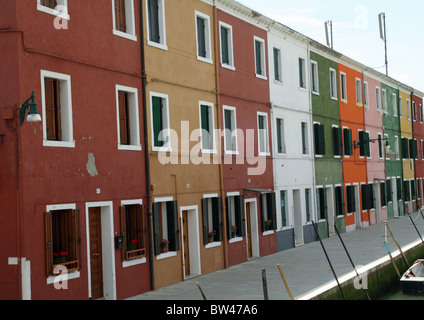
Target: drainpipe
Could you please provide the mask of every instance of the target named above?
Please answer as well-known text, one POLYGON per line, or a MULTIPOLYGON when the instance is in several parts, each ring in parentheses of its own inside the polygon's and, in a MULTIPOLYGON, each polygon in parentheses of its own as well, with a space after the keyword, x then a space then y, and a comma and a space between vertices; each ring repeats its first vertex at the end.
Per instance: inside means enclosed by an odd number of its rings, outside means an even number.
POLYGON ((154 274, 154 267, 153 248, 152 237, 153 227, 151 205, 150 173, 149 153, 148 146, 147 112, 146 87, 145 55, 144 46, 144 30, 143 7, 143 0, 139 0, 140 28, 140 44, 141 54, 142 88, 143 109, 144 135, 145 166, 146 172, 145 174, 146 178, 146 195, 148 216, 148 220, 149 248, 150 270, 151 291, 155 289, 154 274))
MULTIPOLYGON (((414 182, 415 186, 414 190, 417 195, 418 184, 417 186, 416 180, 417 182, 416 167, 416 160, 415 156, 413 160, 414 166, 414 182)), ((412 136, 413 142, 415 137, 414 130, 414 114, 417 115, 417 111, 415 108, 413 113, 412 111, 412 116, 411 126, 412 132, 412 136)), ((410 94, 410 106, 412 109, 413 105, 413 97, 414 93, 413 90, 410 94)), ((416 207, 416 211, 418 211, 418 197, 416 197, 415 203, 416 207)), ((413 197, 412 193, 411 196, 412 197, 413 197)))
MULTIPOLYGON (((217 127, 221 133, 221 120, 220 105, 219 76, 218 51, 218 42, 217 31, 216 29, 218 25, 217 20, 217 13, 216 0, 213 0, 213 21, 214 31, 213 35, 214 39, 214 50, 215 72, 215 81, 217 120, 217 127)), ((223 181, 223 166, 222 162, 223 160, 220 155, 221 149, 221 138, 217 144, 219 160, 219 170, 220 190, 222 201, 221 200, 222 211, 222 215, 224 215, 223 221, 222 231, 224 246, 224 269, 228 268, 228 246, 227 231, 226 206, 225 195, 223 181)))

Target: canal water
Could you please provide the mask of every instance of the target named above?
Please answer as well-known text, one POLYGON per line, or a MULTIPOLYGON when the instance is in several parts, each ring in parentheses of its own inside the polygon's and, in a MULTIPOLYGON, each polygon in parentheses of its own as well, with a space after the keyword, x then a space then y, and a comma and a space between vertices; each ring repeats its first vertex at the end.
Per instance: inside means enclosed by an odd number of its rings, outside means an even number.
POLYGON ((423 295, 419 295, 403 294, 403 293, 400 287, 395 287, 390 291, 386 293, 386 294, 379 298, 379 300, 424 300, 424 293, 423 295))

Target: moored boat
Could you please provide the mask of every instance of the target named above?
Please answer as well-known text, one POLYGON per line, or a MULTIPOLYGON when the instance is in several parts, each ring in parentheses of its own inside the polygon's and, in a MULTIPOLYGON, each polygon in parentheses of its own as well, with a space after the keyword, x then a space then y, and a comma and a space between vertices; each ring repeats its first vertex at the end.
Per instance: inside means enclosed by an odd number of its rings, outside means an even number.
POLYGON ((400 281, 401 282, 401 286, 403 293, 413 293, 417 294, 419 293, 424 294, 424 259, 419 259, 404 273, 400 281))

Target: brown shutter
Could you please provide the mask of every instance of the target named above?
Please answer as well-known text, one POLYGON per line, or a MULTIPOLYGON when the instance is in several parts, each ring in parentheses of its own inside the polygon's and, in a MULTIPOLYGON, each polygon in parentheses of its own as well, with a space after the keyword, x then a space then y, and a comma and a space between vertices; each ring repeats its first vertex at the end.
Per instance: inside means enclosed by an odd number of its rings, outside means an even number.
POLYGON ((60 93, 60 81, 53 79, 45 79, 45 89, 46 123, 47 140, 62 141, 61 116, 60 93))
POLYGON ((52 216, 51 212, 45 212, 44 216, 45 232, 45 251, 46 271, 46 275, 47 277, 53 275, 53 254, 52 233, 52 216))
POLYGON ((62 118, 61 113, 61 109, 60 90, 60 84, 59 80, 54 80, 55 86, 55 110, 56 114, 55 118, 56 132, 56 138, 58 141, 62 141, 62 135, 61 120, 62 118))
POLYGON ((137 241, 137 249, 141 249, 143 246, 143 228, 142 205, 135 205, 135 218, 134 220, 135 224, 134 229, 135 227, 135 238, 137 241))
POLYGON ((120 209, 121 235, 123 238, 123 245, 121 253, 122 253, 122 260, 124 261, 126 258, 127 244, 126 225, 126 210, 125 206, 121 206, 120 209))
MULTIPOLYGON (((147 221, 146 206, 142 204, 141 209, 142 228, 142 246, 139 248, 144 248, 147 250, 148 245, 147 244, 147 231, 148 233, 147 225, 147 221)), ((147 252, 146 253, 147 255, 147 252)))
POLYGON ((129 131, 128 110, 128 106, 127 93, 125 92, 120 91, 118 92, 119 108, 119 116, 120 138, 120 144, 123 145, 129 145, 130 141, 129 140, 129 131))
POLYGON ((124 32, 126 32, 126 23, 125 4, 125 0, 115 0, 115 20, 116 24, 115 26, 116 30, 124 32))
POLYGON ((74 259, 79 261, 79 270, 81 267, 81 245, 80 224, 80 212, 77 208, 77 210, 73 210, 73 215, 72 213, 73 219, 73 223, 74 237, 73 242, 74 240, 74 251, 75 249, 74 255, 74 259))

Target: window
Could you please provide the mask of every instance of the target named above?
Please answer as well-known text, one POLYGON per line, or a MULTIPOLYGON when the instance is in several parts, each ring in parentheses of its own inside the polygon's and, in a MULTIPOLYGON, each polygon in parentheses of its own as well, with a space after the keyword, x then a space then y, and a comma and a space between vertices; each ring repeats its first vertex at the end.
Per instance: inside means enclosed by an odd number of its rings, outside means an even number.
MULTIPOLYGON (((388 134, 384 134, 384 138, 382 142, 382 151, 385 150, 386 160, 390 160, 390 158, 392 151, 390 151, 390 141, 389 136, 388 134)), ((383 156, 383 151, 382 153, 382 158, 383 156)))
POLYGON ((166 43, 165 21, 165 17, 164 0, 146 0, 147 14, 147 24, 148 44, 159 48, 167 50, 166 43))
POLYGON ((274 68, 274 80, 280 82, 282 82, 282 77, 281 58, 281 50, 278 48, 273 47, 274 68))
POLYGON ((261 209, 262 227, 262 231, 264 232, 274 230, 276 230, 277 226, 276 221, 276 200, 275 193, 274 192, 270 193, 262 194, 260 198, 261 200, 261 209))
POLYGON ((179 238, 178 215, 178 206, 177 201, 170 200, 166 199, 166 201, 158 201, 154 202, 152 207, 153 211, 153 220, 154 242, 154 247, 155 255, 157 256, 161 254, 161 242, 169 241, 168 247, 171 252, 179 251, 179 238))
POLYGON ((169 128, 170 130, 169 121, 169 103, 168 96, 163 94, 155 93, 151 93, 151 103, 152 137, 153 150, 158 151, 162 148, 167 148, 169 151, 171 147, 170 135, 169 128))
POLYGON ((402 96, 399 96, 399 114, 400 118, 403 118, 403 100, 402 96))
POLYGON ((409 180, 404 180, 404 196, 403 200, 406 202, 410 201, 411 199, 410 184, 409 180))
POLYGON ((276 120, 277 136, 277 153, 282 154, 286 153, 285 137, 284 128, 284 119, 277 118, 276 120))
POLYGON ((237 146, 237 141, 236 118, 236 109, 233 107, 224 106, 224 131, 225 129, 224 138, 225 152, 227 153, 236 154, 238 149, 237 146))
POLYGON ((325 155, 325 140, 324 125, 317 123, 315 123, 314 126, 314 134, 315 150, 315 154, 318 155, 325 155))
POLYGON ((215 150, 214 126, 214 111, 213 104, 205 102, 200 102, 200 117, 201 131, 202 129, 201 135, 201 139, 202 151, 211 152, 215 150))
POLYGON ((386 182, 381 182, 380 185, 380 199, 381 207, 385 207, 387 204, 387 197, 386 182))
POLYGON ((361 79, 356 78, 356 102, 357 106, 363 106, 362 101, 362 86, 361 79))
POLYGON ((73 138, 72 106, 71 83, 71 76, 62 74, 41 70, 42 96, 42 112, 45 116, 43 118, 43 146, 68 147, 75 147, 75 142, 73 138))
POLYGON ((336 216, 343 216, 344 214, 343 194, 343 191, 341 186, 336 186, 335 189, 335 193, 336 211, 336 216))
POLYGON ((370 138, 369 133, 364 131, 358 130, 359 144, 360 154, 361 158, 365 156, 370 157, 370 138))
POLYGON ((255 36, 254 38, 255 48, 255 72, 257 77, 261 78, 266 79, 266 69, 265 48, 265 41, 262 39, 255 36))
POLYGON ((301 58, 298 59, 299 69, 299 87, 305 89, 306 89, 306 82, 305 63, 305 59, 301 58))
POLYGON ((333 137, 333 150, 334 156, 341 156, 342 154, 343 143, 342 140, 342 131, 341 129, 337 127, 333 127, 332 129, 333 137))
POLYGON ((227 196, 226 200, 227 204, 226 209, 227 209, 228 229, 229 239, 241 237, 245 236, 245 228, 244 205, 244 197, 239 195, 235 196, 227 196))
POLYGON ((116 85, 117 113, 118 149, 125 150, 141 150, 140 137, 139 117, 138 98, 137 89, 118 85, 116 85))
POLYGON ((393 114, 395 114, 393 115, 397 117, 398 113, 397 102, 397 97, 395 93, 393 93, 392 96, 393 113, 393 114))
POLYGON ((287 196, 286 191, 280 191, 281 212, 282 223, 282 227, 287 227, 288 225, 287 211, 288 207, 287 200, 287 196))
POLYGON ((383 159, 383 145, 382 134, 380 133, 378 133, 378 147, 379 155, 379 159, 383 159))
POLYGON ((67 9, 68 7, 68 0, 37 0, 37 10, 43 12, 53 15, 57 16, 63 19, 70 20, 70 16, 67 9))
POLYGON ((340 79, 341 93, 341 97, 342 101, 347 102, 347 89, 346 74, 344 72, 340 72, 340 79))
POLYGON ((423 123, 424 121, 424 112, 423 105, 421 104, 419 104, 419 110, 420 118, 420 122, 423 123))
POLYGON ((311 69, 312 87, 312 92, 315 94, 319 94, 319 84, 318 67, 318 63, 314 61, 312 61, 311 64, 311 69))
POLYGON ((305 189, 305 205, 306 217, 306 221, 309 222, 311 221, 311 189, 305 189))
POLYGON ((401 178, 397 178, 396 181, 397 197, 397 201, 402 200, 402 183, 401 178))
POLYGON ((363 184, 362 186, 361 184, 362 200, 362 210, 366 210, 373 209, 375 208, 374 199, 373 188, 373 184, 363 184))
POLYGON ((412 109, 413 121, 416 121, 417 119, 417 117, 416 104, 414 100, 412 103, 412 109))
POLYGON ((337 81, 336 72, 335 70, 330 68, 330 94, 332 99, 337 99, 337 81))
POLYGON ((213 241, 216 242, 222 241, 223 237, 222 230, 222 198, 218 197, 206 197, 202 199, 202 212, 203 234, 203 242, 206 246, 209 242, 209 234, 213 232, 213 241))
POLYGON ((387 103, 387 93, 385 89, 382 89, 382 104, 383 112, 386 112, 386 114, 388 110, 387 103))
POLYGON ((325 210, 327 205, 326 202, 325 189, 323 188, 317 188, 316 191, 317 211, 317 215, 319 218, 319 220, 325 220, 326 218, 326 210, 325 210))
POLYGON ((376 87, 376 107, 378 111, 381 111, 381 99, 380 88, 378 87, 376 87))
POLYGON ((369 109, 369 90, 368 83, 366 82, 364 82, 364 104, 365 108, 369 109))
POLYGON ((226 68, 232 69, 234 70, 235 65, 234 65, 233 42, 233 37, 232 26, 229 25, 222 22, 220 22, 220 30, 221 52, 221 65, 226 68))
POLYGON ((402 159, 408 159, 409 157, 409 142, 408 138, 401 138, 401 145, 402 155, 402 159))
POLYGON ((269 145, 268 140, 269 142, 268 135, 269 137, 268 122, 268 115, 265 113, 259 113, 258 111, 258 146, 259 150, 258 150, 260 155, 268 155, 269 153, 269 145))
POLYGON ((386 195, 387 203, 389 203, 393 201, 392 186, 392 181, 390 178, 386 180, 386 195))
POLYGON ((424 140, 421 140, 421 159, 423 159, 424 161, 424 140))
POLYGON ((81 265, 80 261, 81 257, 80 217, 79 210, 75 210, 75 205, 61 205, 57 206, 51 206, 59 208, 54 210, 50 210, 48 205, 47 210, 44 216, 45 221, 45 237, 46 271, 46 277, 59 274, 59 271, 55 270, 55 265, 62 265, 68 269, 68 272, 79 270, 81 265))
POLYGON ((306 122, 302 122, 301 124, 301 128, 302 146, 302 154, 305 155, 309 154, 308 136, 307 129, 307 124, 306 122))
POLYGON ((205 62, 212 63, 211 41, 210 22, 210 17, 202 13, 196 11, 196 28, 197 50, 197 59, 205 62))
POLYGON ((418 152, 417 141, 416 139, 409 139, 409 155, 410 159, 417 159, 418 152))
POLYGON ((137 41, 135 30, 134 2, 135 1, 129 0, 112 0, 113 10, 113 34, 132 40, 137 41))
POLYGON ((393 137, 395 138, 395 154, 397 161, 400 157, 399 148, 399 137, 397 136, 393 137))
POLYGON ((411 100, 407 99, 407 119, 410 120, 411 120, 411 110, 410 101, 411 100))
POLYGON ((352 144, 352 130, 348 129, 349 128, 344 128, 343 130, 344 148, 344 155, 347 156, 353 155, 352 144))
POLYGON ((123 237, 122 260, 124 261, 138 259, 146 256, 147 240, 147 225, 145 208, 142 206, 141 201, 127 201, 129 202, 124 202, 120 208, 121 230, 121 234, 123 237))

